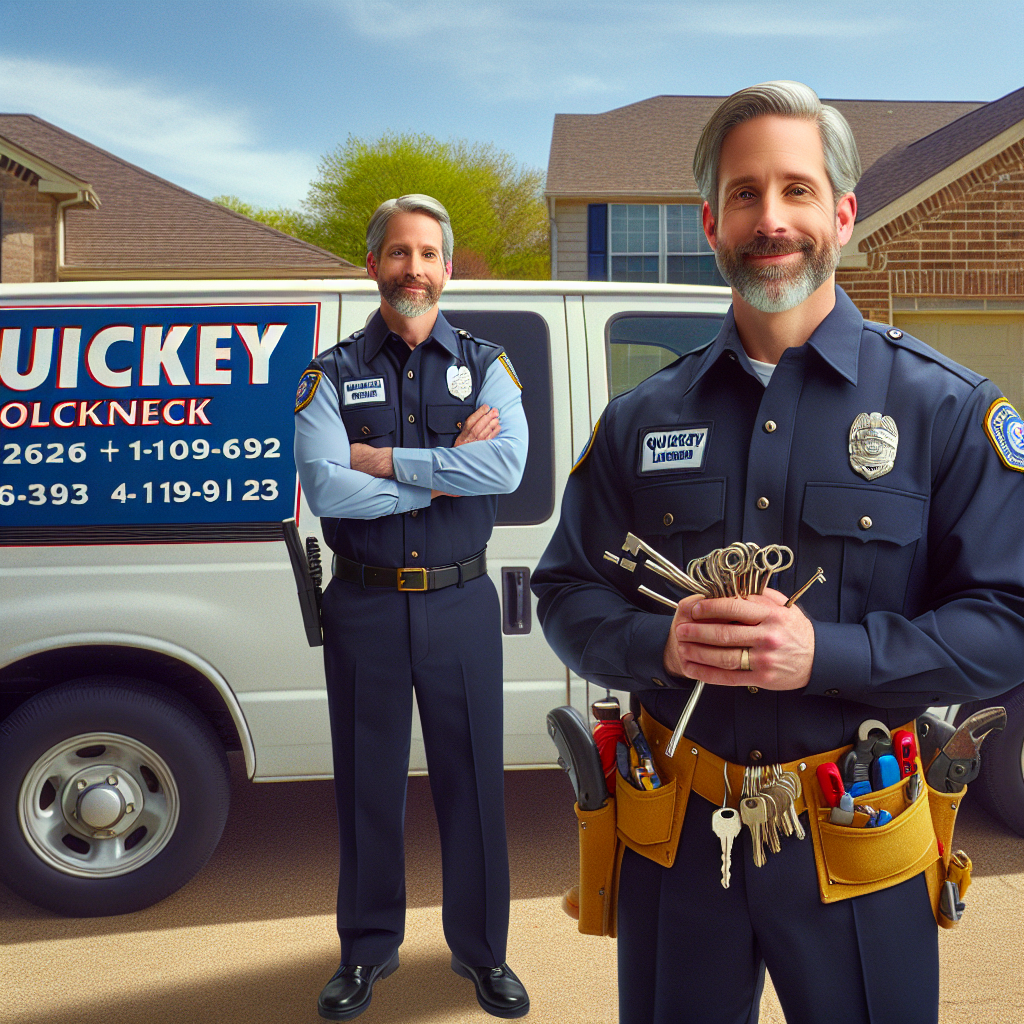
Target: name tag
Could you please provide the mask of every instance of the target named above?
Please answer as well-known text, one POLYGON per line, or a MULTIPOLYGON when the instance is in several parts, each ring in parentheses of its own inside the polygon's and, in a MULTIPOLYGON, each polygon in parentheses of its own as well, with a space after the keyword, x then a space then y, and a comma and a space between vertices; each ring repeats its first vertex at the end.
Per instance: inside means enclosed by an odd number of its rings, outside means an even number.
POLYGON ((385 400, 385 393, 384 378, 374 378, 344 382, 342 388, 342 398, 344 407, 371 402, 381 402, 385 400))
POLYGON ((667 470, 702 470, 710 427, 706 426, 689 426, 670 429, 649 431, 643 434, 641 442, 640 473, 646 473, 667 470))

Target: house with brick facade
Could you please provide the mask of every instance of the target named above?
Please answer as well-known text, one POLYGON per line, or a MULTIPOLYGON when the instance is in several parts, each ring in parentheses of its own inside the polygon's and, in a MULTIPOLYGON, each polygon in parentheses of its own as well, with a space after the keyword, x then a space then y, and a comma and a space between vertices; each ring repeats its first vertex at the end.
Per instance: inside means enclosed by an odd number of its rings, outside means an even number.
POLYGON ((307 278, 365 277, 365 270, 333 254, 268 227, 189 192, 32 115, 0 114, 0 282, 170 279, 307 278))
MULTIPOLYGON (((1024 405, 1024 88, 990 103, 823 100, 841 111, 855 133, 864 171, 857 188, 858 214, 854 236, 844 250, 837 278, 867 318, 894 324, 994 380, 1017 407, 1024 405)), ((545 191, 551 222, 552 276, 558 279, 722 283, 701 227, 701 202, 691 170, 693 152, 702 127, 724 97, 660 96, 598 115, 556 115, 545 191)))

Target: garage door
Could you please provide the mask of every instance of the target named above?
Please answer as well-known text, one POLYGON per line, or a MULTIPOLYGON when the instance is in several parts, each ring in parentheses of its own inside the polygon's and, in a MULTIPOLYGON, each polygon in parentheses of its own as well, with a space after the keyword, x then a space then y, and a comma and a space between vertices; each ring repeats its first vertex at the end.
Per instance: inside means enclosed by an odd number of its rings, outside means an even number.
POLYGON ((1019 411, 1024 407, 1024 313, 1016 311, 1005 313, 926 313, 916 312, 894 313, 895 325, 964 365, 992 379, 1019 411))

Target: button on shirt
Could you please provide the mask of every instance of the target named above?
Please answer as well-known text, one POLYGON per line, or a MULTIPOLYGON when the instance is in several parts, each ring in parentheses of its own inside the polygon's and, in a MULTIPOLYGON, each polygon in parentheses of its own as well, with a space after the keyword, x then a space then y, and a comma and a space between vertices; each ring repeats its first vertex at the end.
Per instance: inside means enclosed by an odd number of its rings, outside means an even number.
POLYGON ((670 618, 635 590, 639 582, 669 590, 657 577, 644 580, 603 559, 631 530, 679 565, 737 540, 787 544, 796 554, 793 568, 773 578, 771 586, 790 595, 821 566, 828 582, 813 586, 799 602, 814 624, 815 652, 810 683, 801 691, 764 690, 752 701, 745 687, 707 686, 686 735, 726 758, 743 762, 754 748, 769 762, 784 761, 847 744, 861 719, 881 716, 898 726, 931 705, 961 702, 1006 691, 1024 676, 1024 474, 1003 467, 983 428, 983 418, 999 393, 995 386, 905 334, 893 339, 882 325, 868 323, 838 287, 835 307, 804 345, 786 350, 765 387, 749 364, 730 311, 716 340, 608 403, 588 454, 568 480, 559 525, 533 577, 544 634, 560 657, 579 674, 604 686, 638 691, 647 710, 673 727, 692 683, 665 675, 663 656, 670 618), (849 432, 857 415, 879 411, 894 418, 900 435, 893 470, 870 481, 853 471, 849 454, 849 432), (657 445, 688 444, 691 454, 657 461, 657 445), (652 676, 671 682, 674 688, 652 689, 652 676))

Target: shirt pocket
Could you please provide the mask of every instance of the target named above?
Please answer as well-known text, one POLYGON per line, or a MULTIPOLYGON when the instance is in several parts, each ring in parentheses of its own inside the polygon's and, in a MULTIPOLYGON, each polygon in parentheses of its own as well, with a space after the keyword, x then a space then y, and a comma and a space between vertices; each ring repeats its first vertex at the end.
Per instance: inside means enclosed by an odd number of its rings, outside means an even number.
POLYGON ((435 442, 434 447, 451 447, 464 426, 466 420, 474 409, 473 405, 468 403, 455 404, 427 405, 427 427, 435 442))
POLYGON ((691 559, 702 556, 712 549, 723 546, 726 482, 724 478, 703 478, 666 482, 640 487, 633 492, 633 520, 630 530, 684 570, 691 559))
POLYGON ((870 610, 902 611, 918 545, 925 531, 929 496, 864 485, 831 483, 807 483, 802 514, 801 562, 798 577, 811 562, 824 568, 827 578, 832 571, 840 581, 837 621, 859 621, 870 610))
POLYGON ((397 427, 397 415, 394 407, 378 407, 346 410, 342 410, 341 415, 350 443, 368 443, 376 447, 391 447, 397 427))

